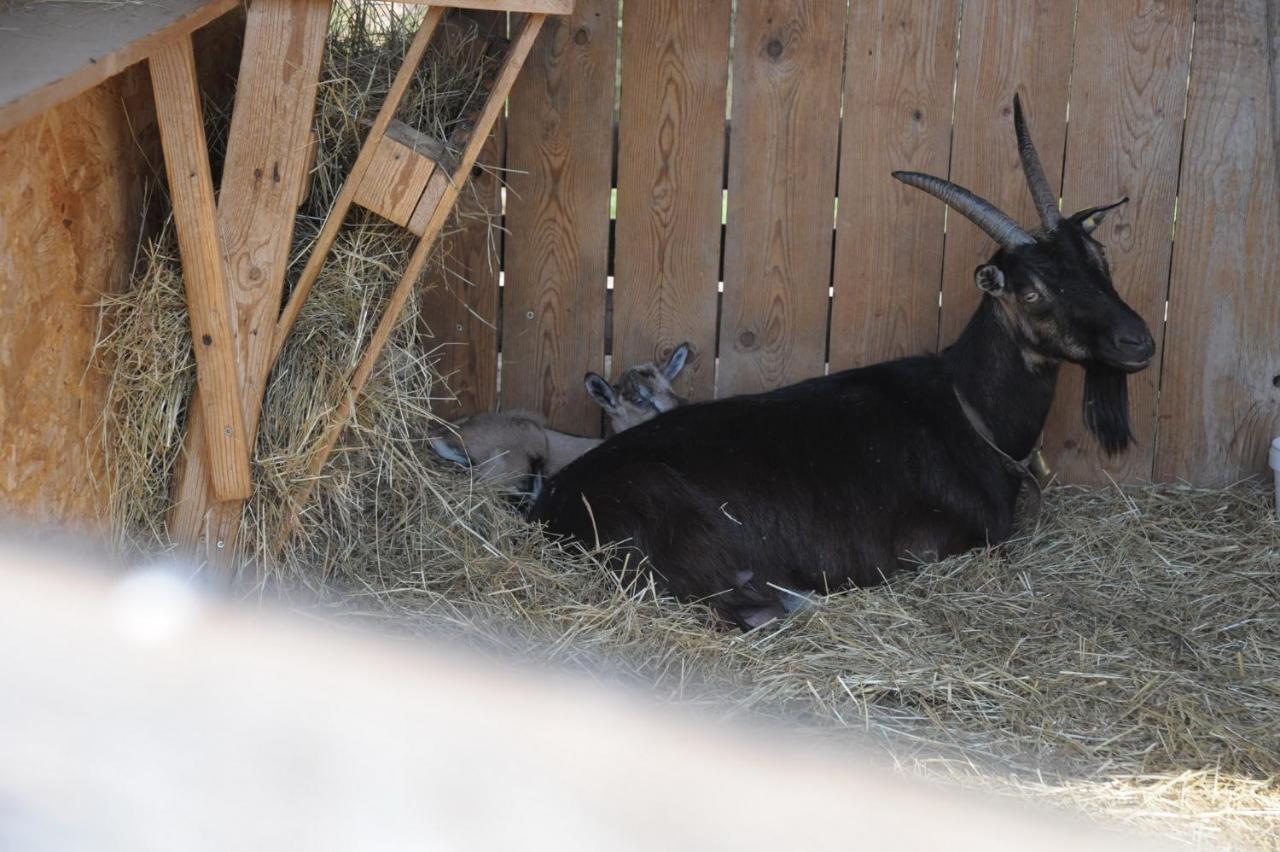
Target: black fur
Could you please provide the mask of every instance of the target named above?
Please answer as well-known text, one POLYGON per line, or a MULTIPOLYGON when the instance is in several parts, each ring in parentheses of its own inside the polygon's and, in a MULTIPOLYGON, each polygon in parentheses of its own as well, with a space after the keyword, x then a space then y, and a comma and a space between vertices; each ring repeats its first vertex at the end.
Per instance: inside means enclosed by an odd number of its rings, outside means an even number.
POLYGON ((1088 232, 1097 223, 1066 217, 1049 232, 999 250, 977 277, 987 292, 960 338, 942 353, 894 360, 809 380, 767 393, 729 398, 677 409, 612 438, 575 461, 546 483, 530 518, 584 543, 622 543, 616 563, 653 572, 678 598, 704 601, 746 629, 785 613, 789 590, 827 592, 847 585, 870 586, 905 564, 939 558, 1009 537, 1021 478, 1006 467, 999 451, 1020 460, 1034 449, 1052 402, 1059 364, 1065 360, 1088 365, 1085 420, 1109 453, 1122 451, 1129 443, 1125 374, 1147 366, 1155 347, 1146 325, 1115 293, 1103 248, 1088 232), (957 402, 958 390, 990 430, 999 452, 981 437, 957 402))
POLYGON ((1128 449, 1134 439, 1131 429, 1128 413, 1127 373, 1100 363, 1093 363, 1086 367, 1083 402, 1083 420, 1108 456, 1114 456, 1128 449))

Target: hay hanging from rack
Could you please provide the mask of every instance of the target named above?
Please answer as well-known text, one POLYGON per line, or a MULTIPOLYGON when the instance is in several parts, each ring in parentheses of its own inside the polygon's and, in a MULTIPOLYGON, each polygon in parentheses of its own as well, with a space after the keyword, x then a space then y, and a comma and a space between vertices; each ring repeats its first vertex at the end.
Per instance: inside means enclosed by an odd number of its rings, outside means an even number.
MULTIPOLYGON (((716 630, 706 609, 674 603, 647 586, 624 586, 589 557, 567 551, 516 519, 495 494, 436 464, 424 446, 434 401, 448 396, 414 301, 389 343, 298 532, 276 560, 263 553, 285 504, 412 244, 412 236, 370 214, 353 210, 270 380, 256 450, 255 493, 246 508, 242 541, 266 573, 255 582, 333 618, 457 641, 504 656, 633 683, 716 715, 782 718, 807 734, 870 742, 906 772, 1069 807, 1181 838, 1274 849, 1280 826, 1280 529, 1261 483, 1220 490, 1173 488, 1048 489, 1041 525, 999 549, 971 553, 898 576, 885 588, 834 595, 775 629, 744 635, 716 630)), ((110 378, 110 404, 101 429, 112 490, 112 532, 122 553, 168 548, 163 522, 194 376, 182 282, 168 231, 145 247, 132 290, 105 301, 98 355, 110 378)), ((337 10, 325 60, 316 123, 320 143, 311 195, 298 217, 291 275, 296 275, 413 31, 419 10, 346 3, 337 10)), ((399 118, 439 139, 475 92, 480 69, 463 70, 475 47, 465 34, 430 53, 399 118)), ((211 116, 211 145, 224 137, 227 116, 211 116)))

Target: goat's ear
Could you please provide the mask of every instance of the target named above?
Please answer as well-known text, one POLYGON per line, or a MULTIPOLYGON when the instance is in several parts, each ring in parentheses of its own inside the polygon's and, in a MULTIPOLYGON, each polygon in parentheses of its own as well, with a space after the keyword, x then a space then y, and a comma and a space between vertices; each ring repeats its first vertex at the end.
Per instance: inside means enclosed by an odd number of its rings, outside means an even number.
POLYGON ((588 372, 584 378, 585 388, 590 397, 606 410, 611 410, 618 407, 613 389, 609 382, 595 372, 588 372))
POLYGON ((1005 292, 1005 280, 1002 271, 996 266, 992 264, 987 264, 978 267, 975 271, 975 283, 980 290, 998 296, 1005 292))
POLYGON ((442 431, 429 437, 428 443, 433 452, 444 459, 463 466, 471 466, 472 462, 464 447, 461 437, 454 431, 442 431))
POLYGON ((662 374, 670 381, 675 379, 685 366, 690 350, 690 343, 684 342, 677 347, 663 365, 661 369, 662 374))
POLYGON ((1129 201, 1128 195, 1118 201, 1102 206, 1087 208, 1072 215, 1071 219, 1080 225, 1087 233, 1091 233, 1102 224, 1109 212, 1123 205, 1129 201))

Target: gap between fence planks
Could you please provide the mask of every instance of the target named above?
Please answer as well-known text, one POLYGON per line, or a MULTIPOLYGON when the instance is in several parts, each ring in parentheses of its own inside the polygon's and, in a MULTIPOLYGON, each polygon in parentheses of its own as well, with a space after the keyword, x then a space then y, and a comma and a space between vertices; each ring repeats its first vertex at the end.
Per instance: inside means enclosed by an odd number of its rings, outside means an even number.
POLYGON ((249 497, 251 490, 250 458, 237 377, 236 338, 229 303, 206 143, 201 112, 199 87, 190 35, 183 34, 167 43, 150 57, 149 64, 180 253, 196 362, 202 414, 207 424, 205 443, 191 447, 196 452, 206 451, 211 487, 219 500, 249 497))
POLYGON ((939 319, 938 292, 942 269, 944 207, 932 198, 891 178, 893 170, 912 170, 945 177, 949 166, 958 0, 875 0, 852 4, 847 31, 846 86, 840 160, 840 204, 838 209, 829 365, 835 371, 929 351, 936 345, 939 319))
MULTIPOLYGON (((1191 33, 1191 0, 1170 0, 1156 5, 1146 0, 1079 0, 1071 90, 1071 120, 1067 141, 1063 202, 1066 213, 1129 196, 1131 202, 1112 213, 1095 235, 1106 247, 1116 290, 1148 323, 1159 346, 1162 340, 1173 222, 1191 33)), ((1044 437, 1044 451, 1052 469, 1067 482, 1104 484, 1110 479, 1137 483, 1151 480, 1155 441, 1156 400, 1161 362, 1159 354, 1149 369, 1129 377, 1130 410, 1136 444, 1120 457, 1108 458, 1085 428, 1081 415, 1083 370, 1064 364, 1044 437)))
MULTIPOLYGON (((319 73, 329 22, 330 0, 255 0, 247 15, 244 47, 218 205, 218 225, 225 251, 227 278, 235 314, 239 343, 239 382, 247 440, 252 447, 266 379, 273 359, 273 333, 281 299, 298 200, 304 181, 319 73)), ((241 500, 217 501, 210 488, 205 456, 198 451, 207 428, 197 390, 190 413, 184 461, 176 475, 174 502, 168 528, 174 541, 193 546, 204 533, 209 564, 224 567, 232 565, 242 510, 241 500)))
POLYGON ((1266 472, 1267 446, 1280 429, 1280 213, 1274 123, 1268 112, 1276 102, 1266 40, 1268 0, 1199 0, 1196 9, 1195 52, 1187 111, 1164 364, 1159 405, 1155 474, 1161 481, 1180 480, 1215 486, 1266 472))
MULTIPOLYGON (((311 459, 307 474, 290 503, 275 546, 276 551, 292 535, 302 510, 306 506, 319 475, 347 424, 356 403, 435 246, 436 239, 456 200, 495 122, 503 110, 507 96, 546 18, 543 14, 531 14, 525 18, 518 35, 512 42, 497 78, 481 112, 475 122, 475 128, 451 177, 450 182, 413 251, 403 274, 384 307, 382 316, 352 377, 346 394, 333 416, 321 442, 311 459)), ((388 95, 392 112, 400 99, 388 95)), ((281 345, 288 329, 284 329, 279 341, 281 345)))
POLYGON ((718 395, 758 392, 823 373, 830 278, 846 2, 839 0, 762 0, 738 7, 733 46, 733 136, 730 149, 728 204, 718 395))
POLYGON ((710 399, 714 391, 717 291, 722 203, 721 184, 725 152, 724 132, 731 5, 729 0, 706 0, 696 4, 681 0, 650 0, 624 6, 622 85, 620 116, 612 362, 614 374, 630 364, 664 360, 682 341, 692 343, 693 356, 677 380, 677 391, 693 399, 710 399))
POLYGON ((511 96, 507 153, 508 178, 502 335, 502 407, 542 411, 553 428, 593 436, 600 433, 601 412, 582 389, 586 370, 604 370, 604 333, 609 231, 611 143, 616 62, 616 0, 579 0, 572 16, 551 19, 511 96))
MULTIPOLYGON (((1028 122, 1051 186, 1058 189, 1063 157, 1075 3, 1062 0, 965 0, 961 27, 950 179, 980 195, 1028 228, 1040 224, 1019 164, 1012 119, 1012 97, 1020 92, 1028 122)), ((980 229, 956 215, 949 216, 944 256, 939 347, 951 344, 960 334, 980 300, 974 281, 974 269, 988 260, 997 247, 980 229)))

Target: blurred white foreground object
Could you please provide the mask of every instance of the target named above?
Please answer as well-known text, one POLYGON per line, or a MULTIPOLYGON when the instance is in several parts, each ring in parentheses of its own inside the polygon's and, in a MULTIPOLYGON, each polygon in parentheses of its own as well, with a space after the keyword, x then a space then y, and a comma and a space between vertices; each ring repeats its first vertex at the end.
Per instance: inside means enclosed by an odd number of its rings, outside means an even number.
POLYGON ((320 624, 198 600, 168 578, 147 575, 114 582, 89 567, 0 546, 0 844, 8 852, 103 850, 497 850, 501 849, 608 850, 695 849, 782 850, 1135 850, 1146 842, 1013 805, 910 783, 854 752, 819 752, 773 737, 767 728, 693 721, 642 696, 600 689, 567 678, 509 669, 470 657, 323 629, 320 624))

